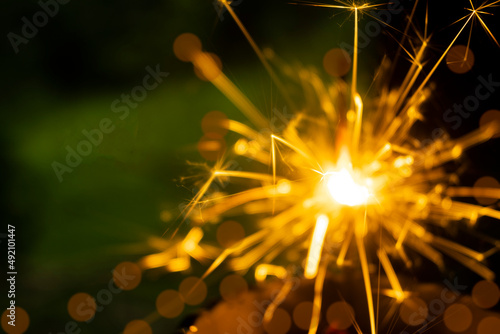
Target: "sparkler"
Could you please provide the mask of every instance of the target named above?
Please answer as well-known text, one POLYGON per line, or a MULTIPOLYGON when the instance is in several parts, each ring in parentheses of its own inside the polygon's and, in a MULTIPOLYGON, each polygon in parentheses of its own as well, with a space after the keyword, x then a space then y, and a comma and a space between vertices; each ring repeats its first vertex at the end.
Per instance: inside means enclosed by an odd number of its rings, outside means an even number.
MULTIPOLYGON (((189 266, 189 257, 200 259, 215 258, 202 279, 209 275, 225 261, 235 272, 255 268, 256 281, 264 281, 268 276, 287 277, 287 252, 292 250, 301 254, 301 260, 295 262, 303 267, 305 279, 315 279, 314 307, 309 333, 314 334, 318 329, 324 280, 329 269, 350 266, 361 266, 370 320, 370 333, 377 333, 376 305, 374 301, 370 264, 379 261, 391 286, 390 290, 380 291, 400 303, 412 293, 404 290, 390 259, 402 260, 408 268, 414 265, 407 253, 409 249, 416 251, 444 271, 443 254, 451 257, 487 280, 494 280, 494 272, 483 263, 487 258, 498 251, 499 242, 485 237, 491 248, 487 251, 481 252, 433 233, 429 227, 435 226, 448 227, 460 221, 467 221, 472 228, 479 217, 484 216, 500 219, 500 212, 492 208, 460 202, 459 198, 472 196, 500 199, 500 188, 456 187, 456 174, 446 171, 445 164, 461 159, 464 151, 489 139, 500 132, 500 125, 494 122, 461 138, 435 141, 428 145, 409 132, 416 123, 425 119, 424 103, 430 98, 429 81, 458 39, 474 22, 478 22, 490 37, 498 44, 483 18, 500 0, 476 6, 470 1, 469 14, 455 22, 462 23, 456 35, 434 64, 428 65, 427 55, 430 41, 426 27, 423 34, 416 32, 417 38, 407 37, 412 25, 414 8, 398 47, 411 59, 411 65, 404 78, 398 85, 390 87, 391 79, 379 74, 374 85, 379 88, 374 98, 361 98, 358 86, 358 23, 360 14, 371 16, 370 10, 380 5, 362 4, 340 1, 336 4, 307 3, 307 5, 351 11, 354 15, 354 48, 350 85, 340 79, 330 83, 323 82, 314 70, 301 69, 288 75, 288 80, 302 87, 303 99, 293 98, 289 88, 270 63, 270 56, 260 49, 226 0, 220 1, 235 21, 287 102, 294 108, 295 116, 281 132, 264 136, 256 129, 269 127, 268 122, 261 112, 222 72, 214 56, 202 50, 201 42, 193 34, 183 34, 175 41, 174 50, 180 59, 191 62, 198 73, 218 88, 253 124, 255 128, 233 120, 219 119, 218 127, 242 135, 227 154, 218 160, 184 213, 196 225, 179 245, 182 258, 168 264, 171 270, 182 270, 189 266), (253 217, 259 229, 214 257, 214 249, 199 246, 205 224, 244 214, 253 217), (216 181, 244 180, 249 188, 244 191, 221 195, 209 195, 210 186, 216 181), (255 170, 232 171, 225 163, 229 156, 240 156, 254 161, 255 170)), ((287 285, 267 310, 263 318, 269 320, 286 293, 287 285)), ((165 264, 158 255, 152 255, 140 262, 146 268, 165 264)), ((380 68, 383 73, 389 64, 386 59, 380 68)), ((472 29, 469 33, 467 51, 471 40, 472 29)))

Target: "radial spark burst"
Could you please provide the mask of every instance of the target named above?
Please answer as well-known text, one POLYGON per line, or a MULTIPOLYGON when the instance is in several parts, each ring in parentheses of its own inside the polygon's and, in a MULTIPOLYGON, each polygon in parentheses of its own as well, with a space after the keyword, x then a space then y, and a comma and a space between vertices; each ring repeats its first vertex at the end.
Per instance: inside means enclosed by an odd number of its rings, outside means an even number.
MULTIPOLYGON (((491 138, 499 132, 499 124, 494 122, 461 138, 455 139, 444 138, 430 142, 412 135, 412 128, 426 117, 425 103, 432 96, 429 81, 459 37, 477 22, 497 42, 483 18, 498 1, 476 6, 471 2, 468 14, 450 28, 459 31, 433 64, 428 53, 431 39, 427 31, 427 16, 425 32, 416 31, 413 24, 414 9, 400 40, 398 55, 406 55, 411 64, 400 83, 390 77, 399 59, 383 60, 369 94, 362 98, 358 86, 358 23, 360 14, 371 16, 370 11, 376 5, 341 2, 334 4, 306 3, 310 5, 350 11, 354 18, 354 51, 349 82, 338 79, 331 83, 324 82, 314 70, 284 68, 279 76, 271 64, 272 52, 262 52, 226 0, 220 2, 232 16, 269 74, 294 115, 283 130, 267 135, 270 124, 263 114, 222 72, 216 56, 202 51, 201 42, 193 34, 183 34, 175 41, 174 50, 181 60, 192 62, 197 73, 212 83, 246 116, 253 126, 222 118, 215 122, 222 129, 242 135, 217 162, 184 212, 184 217, 196 225, 181 246, 185 253, 197 258, 208 256, 199 245, 204 224, 218 223, 227 217, 243 217, 257 227, 253 233, 231 247, 222 250, 205 273, 204 278, 225 262, 234 272, 254 269, 257 281, 264 281, 268 276, 287 277, 289 264, 301 265, 305 279, 315 279, 314 309, 308 333, 316 333, 320 319, 323 285, 329 269, 341 270, 346 266, 361 268, 370 318, 370 333, 377 333, 376 305, 374 301, 370 265, 380 263, 392 289, 380 291, 400 303, 413 292, 404 290, 392 263, 395 259, 410 267, 414 264, 408 250, 416 251, 444 271, 444 256, 451 257, 487 280, 494 279, 494 272, 485 265, 485 260, 498 250, 499 242, 480 236, 490 246, 487 252, 478 251, 434 233, 436 226, 444 229, 467 222, 472 230, 478 218, 484 216, 500 219, 500 212, 492 208, 461 202, 459 198, 476 197, 500 199, 500 188, 458 187, 458 173, 449 171, 449 165, 462 158, 464 151, 491 138), (243 183, 245 190, 230 192, 231 187, 216 193, 210 191, 212 183, 243 183), (251 160, 251 169, 235 170, 225 162, 237 156, 243 161, 251 160), (300 255, 296 261, 287 255, 290 250, 300 255)), ((286 293, 287 285, 267 310, 264 319, 269 320, 286 293)), ((213 140, 204 144, 217 150, 219 142, 213 140)))

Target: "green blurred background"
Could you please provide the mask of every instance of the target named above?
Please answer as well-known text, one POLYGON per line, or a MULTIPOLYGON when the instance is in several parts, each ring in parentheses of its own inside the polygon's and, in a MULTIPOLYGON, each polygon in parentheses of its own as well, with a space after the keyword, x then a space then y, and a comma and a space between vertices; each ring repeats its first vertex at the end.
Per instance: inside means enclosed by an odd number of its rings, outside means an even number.
MULTIPOLYGON (((66 309, 67 300, 78 291, 94 295, 109 283, 114 266, 123 261, 134 261, 151 251, 145 241, 152 236, 160 237, 170 224, 159 219, 161 210, 169 210, 174 216, 179 213, 178 206, 193 195, 188 185, 184 188, 178 180, 189 173, 186 161, 203 161, 195 147, 202 134, 200 123, 204 113, 218 109, 232 118, 245 121, 236 109, 209 83, 199 80, 193 73, 191 65, 177 60, 172 51, 173 40, 184 31, 199 35, 205 49, 219 55, 224 65, 224 71, 266 115, 274 107, 283 108, 283 103, 276 99, 267 75, 227 12, 221 20, 211 0, 154 1, 74 0, 60 6, 59 11, 34 37, 15 54, 7 37, 2 42, 2 130, 1 159, 6 222, 16 225, 18 280, 17 304, 29 312, 31 323, 28 333, 60 333, 70 319, 66 309), (110 118, 116 127, 72 172, 64 174, 60 183, 52 167, 54 161, 64 163, 67 145, 74 148, 84 137, 81 131, 95 129, 103 118, 110 118), (111 109, 111 102, 141 83, 148 66, 157 66, 171 74, 122 120, 111 109)), ((333 11, 289 4, 286 0, 243 0, 233 7, 258 43, 272 48, 284 61, 321 67, 323 55, 329 50, 352 38, 352 20, 345 13, 332 17, 333 11)), ((160 290, 177 287, 182 276, 178 274, 146 274, 137 289, 114 296, 112 302, 90 322, 81 324, 82 333, 119 333, 130 319, 142 318, 154 311, 154 301, 160 290)), ((437 72, 435 80, 445 83, 433 105, 438 115, 470 93, 478 74, 499 73, 492 65, 500 59, 498 50, 479 28, 475 30, 472 48, 476 53, 476 66, 472 72, 458 78, 444 67, 437 72)), ((6 0, 3 4, 1 26, 5 37, 10 32, 20 34, 24 16, 30 19, 41 8, 37 1, 6 0)), ((438 5, 431 13, 431 29, 438 30, 433 47, 439 55, 459 26, 447 27, 457 18, 467 13, 453 1, 447 1, 455 6, 443 16, 444 11, 438 5)), ((361 53, 364 81, 370 83, 382 54, 395 51, 391 35, 380 34, 361 53)), ((498 145, 488 144, 487 148, 476 153, 485 163, 481 172, 493 174, 498 145), (485 151, 494 153, 484 158, 485 151)), ((170 333, 179 320, 162 319, 152 324, 155 332, 170 333)), ((477 127, 478 113, 456 132, 442 125, 455 136, 477 127)), ((492 98, 481 105, 481 113, 494 107, 496 103, 492 98)), ((403 12, 393 18, 393 24, 401 26, 405 18, 403 12)), ((413 1, 402 1, 407 13, 413 1)), ((498 31, 496 21, 490 20, 493 32, 498 31)))

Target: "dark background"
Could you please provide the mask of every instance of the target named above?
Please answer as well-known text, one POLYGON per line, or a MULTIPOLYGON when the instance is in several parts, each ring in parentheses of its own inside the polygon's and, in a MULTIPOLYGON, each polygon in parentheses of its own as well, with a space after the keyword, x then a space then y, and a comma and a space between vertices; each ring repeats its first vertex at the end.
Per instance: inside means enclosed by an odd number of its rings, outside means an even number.
MULTIPOLYGON (((30 19, 40 8, 37 2, 8 0, 3 2, 2 15, 1 101, 2 123, 0 154, 3 178, 2 185, 5 222, 16 225, 18 280, 17 303, 29 312, 31 323, 28 333, 60 332, 70 318, 66 310, 66 302, 74 293, 82 291, 94 295, 108 284, 113 266, 122 261, 133 261, 152 251, 146 243, 148 237, 162 235, 168 224, 160 219, 161 210, 169 210, 176 216, 178 205, 191 197, 192 193, 178 182, 179 177, 188 174, 186 160, 203 161, 195 149, 201 135, 200 122, 206 112, 219 109, 232 118, 245 121, 238 111, 210 84, 195 77, 191 65, 177 60, 173 54, 172 42, 182 32, 192 32, 199 36, 205 49, 219 55, 223 62, 225 72, 264 113, 270 113, 272 93, 267 75, 228 13, 220 20, 212 2, 203 0, 159 1, 74 0, 60 6, 59 13, 15 54, 6 35, 10 32, 20 34, 23 15, 30 19), (83 137, 82 130, 95 128, 104 116, 113 119, 116 129, 71 173, 60 184, 51 166, 54 161, 64 162, 67 144, 74 148, 83 137), (157 65, 171 75, 122 121, 110 110, 111 102, 141 83, 147 66, 157 65)), ((316 66, 327 79, 321 67, 323 54, 345 40, 351 44, 353 19, 341 11, 293 5, 281 0, 243 0, 234 9, 259 45, 271 47, 284 61, 316 66)), ((465 75, 454 74, 442 64, 434 77, 435 91, 428 105, 430 120, 456 137, 477 128, 480 115, 490 109, 500 109, 497 96, 482 102, 478 110, 455 131, 442 120, 442 113, 474 92, 479 74, 486 78, 490 73, 500 82, 500 50, 477 24, 473 31, 471 47, 476 57, 474 68, 465 75)), ((181 274, 146 275, 137 289, 114 296, 113 302, 97 315, 91 323, 80 326, 82 333, 118 333, 130 319, 143 317, 154 311, 154 301, 159 291, 179 285, 181 274)), ((428 59, 435 61, 462 25, 449 25, 467 13, 468 1, 449 0, 429 2, 429 31, 434 33, 428 59)), ((373 39, 360 55, 360 84, 368 86, 383 54, 393 55, 396 48, 393 38, 400 39, 399 32, 389 30, 392 36, 384 33, 373 39)), ((462 180, 465 185, 472 185, 480 175, 498 175, 499 148, 497 139, 468 152, 472 166, 462 180)), ((153 323, 154 332, 170 332, 177 322, 163 319, 153 323)), ((498 21, 499 9, 492 8, 497 17, 485 17, 492 33, 499 35, 498 21)), ((394 15, 391 25, 403 30, 405 13, 394 15)), ((422 30, 426 5, 422 3, 416 17, 422 30)), ((498 236, 498 227, 485 222, 490 234, 498 236)), ((403 0, 407 14, 414 1, 403 0)), ((468 30, 457 43, 467 43, 468 30)), ((396 77, 404 73, 404 63, 396 77)))

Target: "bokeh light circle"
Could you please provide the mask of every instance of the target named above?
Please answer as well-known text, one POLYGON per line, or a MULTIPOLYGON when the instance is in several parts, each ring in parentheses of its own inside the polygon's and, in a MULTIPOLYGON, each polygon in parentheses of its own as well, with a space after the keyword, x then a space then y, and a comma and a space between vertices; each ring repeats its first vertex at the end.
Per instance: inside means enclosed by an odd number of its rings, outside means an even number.
POLYGON ((153 332, 151 327, 146 321, 140 320, 131 320, 126 326, 123 332, 123 334, 152 334, 153 332))
POLYGON ((453 72, 459 74, 463 74, 471 70, 474 64, 475 60, 474 54, 471 49, 466 46, 462 45, 456 45, 451 48, 446 56, 446 63, 449 69, 453 72))
POLYGON ((264 324, 264 328, 268 334, 285 334, 290 330, 292 322, 291 318, 287 311, 281 308, 277 308, 274 312, 273 317, 270 321, 264 324))
POLYGON ((309 329, 310 324, 312 316, 313 307, 313 303, 308 301, 305 301, 300 303, 296 305, 293 311, 293 318, 295 325, 301 329, 305 330, 309 329))
POLYGON ((446 327, 450 330, 454 332, 462 332, 466 330, 470 327, 472 323, 473 317, 471 310, 465 305, 458 303, 449 306, 445 311, 443 316, 443 320, 446 327))
POLYGON ((233 275, 226 276, 221 282, 219 286, 219 290, 221 295, 224 300, 228 301, 232 301, 236 300, 244 293, 248 291, 248 284, 245 279, 241 276, 236 274, 231 274, 233 275))
POLYGON ((227 116, 223 112, 219 111, 211 111, 204 115, 201 123, 201 127, 204 134, 211 133, 215 133, 221 136, 225 136, 228 131, 228 123, 229 121, 227 116))
POLYGON ((198 143, 197 148, 201 156, 208 161, 216 161, 220 159, 223 155, 226 150, 226 143, 224 139, 220 135, 212 133, 208 133, 203 136, 198 143))
POLYGON ((491 316, 483 318, 480 322, 479 322, 477 330, 477 334, 498 334, 500 327, 500 318, 496 316, 491 316))
POLYGON ((97 307, 95 299, 90 295, 86 293, 81 292, 73 295, 69 300, 67 305, 67 309, 69 314, 75 321, 84 322, 94 318, 97 307))
POLYGON ((220 245, 225 248, 229 248, 230 247, 245 237, 245 231, 243 227, 240 223, 233 221, 226 221, 217 228, 216 237, 217 240, 220 245))
POLYGON ((326 72, 330 75, 336 77, 341 77, 347 74, 351 67, 351 59, 349 54, 344 50, 340 48, 333 48, 326 53, 323 59, 323 66, 326 72))
MULTIPOLYGON (((500 188, 500 184, 494 177, 488 176, 483 176, 476 181, 474 185, 474 188, 500 188)), ((495 203, 496 203, 497 199, 493 198, 487 198, 483 197, 475 196, 476 201, 480 204, 485 205, 491 205, 495 203)))
POLYGON ((207 287, 205 282, 199 278, 194 276, 192 277, 188 277, 183 280, 180 285, 179 290, 180 293, 184 299, 185 303, 189 305, 198 305, 204 301, 207 295, 207 287))
POLYGON ((28 329, 30 322, 30 318, 27 312, 21 307, 15 306, 14 313, 15 311, 15 326, 10 325, 9 322, 12 320, 8 316, 12 310, 7 309, 2 313, 1 320, 1 326, 4 331, 9 334, 20 334, 24 333, 28 329))
POLYGON ((494 307, 500 299, 500 290, 496 283, 489 281, 483 280, 475 284, 472 291, 472 298, 474 303, 478 306, 486 309, 494 307))
MULTIPOLYGON (((493 109, 485 112, 481 117, 479 123, 481 129, 486 129, 488 125, 492 122, 497 122, 500 126, 500 111, 498 110, 493 109)), ((493 138, 500 138, 500 132, 497 132, 497 133, 493 135, 493 138)))
POLYGON ((159 294, 156 300, 156 309, 160 315, 166 318, 174 318, 180 315, 184 309, 184 301, 181 295, 178 291, 172 290, 165 290, 159 294))
POLYGON ((331 329, 338 330, 345 330, 351 326, 355 315, 354 310, 347 302, 340 301, 334 303, 328 307, 326 314, 326 318, 331 329))
POLYGON ((121 289, 129 291, 134 289, 140 284, 142 277, 142 271, 140 267, 135 263, 126 261, 121 263, 116 266, 113 272, 113 280, 116 286, 121 289))
POLYGON ((174 55, 180 60, 185 62, 189 62, 193 60, 196 55, 202 51, 202 45, 200 39, 195 35, 191 33, 183 33, 176 38, 173 45, 174 55))
POLYGON ((422 324, 426 319, 428 315, 428 308, 425 302, 421 298, 415 297, 411 297, 405 299, 402 303, 400 309, 400 318, 407 324, 411 326, 417 326, 422 324))

